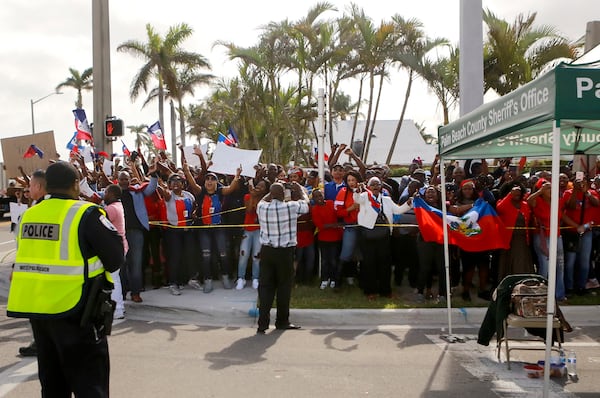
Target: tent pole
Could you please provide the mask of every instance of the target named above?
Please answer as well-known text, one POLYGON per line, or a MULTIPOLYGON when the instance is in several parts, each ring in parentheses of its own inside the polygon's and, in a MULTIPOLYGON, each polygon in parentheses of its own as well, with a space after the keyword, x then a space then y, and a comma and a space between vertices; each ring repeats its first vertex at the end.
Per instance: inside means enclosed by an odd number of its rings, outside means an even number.
POLYGON ((555 120, 553 125, 552 164, 551 199, 549 253, 547 307, 546 332, 545 363, 543 397, 547 398, 549 393, 550 360, 551 354, 553 329, 552 327, 555 310, 555 300, 557 273, 557 259, 558 237, 556 233, 559 227, 559 186, 561 133, 559 120, 555 120))
POLYGON ((448 325, 448 334, 439 336, 449 343, 461 342, 465 342, 464 338, 453 335, 452 326, 452 306, 451 302, 450 279, 449 267, 450 263, 449 252, 449 240, 447 226, 447 210, 445 205, 447 200, 445 186, 445 177, 444 158, 440 154, 440 162, 441 192, 441 198, 442 204, 441 208, 443 217, 442 219, 444 243, 444 260, 446 280, 446 293, 448 325))

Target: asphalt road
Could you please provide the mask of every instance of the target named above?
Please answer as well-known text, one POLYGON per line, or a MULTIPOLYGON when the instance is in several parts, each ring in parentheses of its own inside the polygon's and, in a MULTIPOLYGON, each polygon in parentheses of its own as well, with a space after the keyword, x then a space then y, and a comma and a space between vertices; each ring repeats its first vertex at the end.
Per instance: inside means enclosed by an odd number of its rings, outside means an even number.
MULTIPOLYGON (((496 360, 494 348, 478 346, 474 340, 477 330, 456 330, 455 333, 468 339, 465 343, 448 344, 440 339, 440 331, 396 326, 377 326, 367 329, 310 329, 295 331, 271 331, 264 335, 255 335, 255 328, 241 327, 226 328, 126 320, 115 325, 109 341, 111 356, 111 395, 115 397, 131 396, 146 397, 266 397, 276 396, 297 397, 460 397, 521 397, 540 396, 543 379, 527 379, 519 361, 535 361, 544 357, 542 351, 516 351, 512 354, 515 361, 511 371, 496 360)), ((0 308, 0 397, 12 398, 39 396, 35 359, 17 356, 18 347, 29 343, 31 337, 27 320, 5 318, 5 302, 0 308)), ((599 397, 597 377, 600 366, 600 327, 590 327, 572 334, 567 346, 576 349, 578 354, 579 382, 564 379, 551 381, 551 397, 599 397)))
MULTIPOLYGON (((111 396, 116 397, 132 396, 143 397, 305 397, 468 397, 541 397, 543 379, 527 379, 522 365, 543 358, 543 351, 515 351, 510 355, 514 362, 511 370, 497 360, 494 346, 484 347, 476 343, 477 327, 455 328, 454 333, 465 338, 465 343, 448 344, 439 337, 445 330, 415 323, 408 325, 389 325, 378 322, 366 326, 320 327, 315 326, 296 331, 270 331, 265 335, 256 335, 254 326, 205 326, 191 320, 175 323, 154 321, 152 316, 116 321, 109 343, 111 355, 111 396)), ((18 357, 18 347, 29 344, 31 337, 28 320, 6 318, 6 299, 0 296, 0 398, 33 397, 40 395, 36 359, 18 357)), ((597 380, 600 369, 600 324, 597 307, 590 308, 590 321, 573 324, 575 331, 566 336, 565 348, 577 350, 579 380, 551 379, 550 397, 600 397, 600 384, 597 380)), ((0 252, 11 251, 10 237, 2 223, 0 227, 0 252)))

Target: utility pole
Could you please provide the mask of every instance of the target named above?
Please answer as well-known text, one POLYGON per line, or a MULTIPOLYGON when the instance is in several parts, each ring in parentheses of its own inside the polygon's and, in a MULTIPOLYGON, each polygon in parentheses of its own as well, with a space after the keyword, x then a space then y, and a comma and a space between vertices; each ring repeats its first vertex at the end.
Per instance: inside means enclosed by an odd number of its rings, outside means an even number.
POLYGON ((93 62, 93 122, 95 127, 93 130, 94 143, 98 151, 104 151, 108 153, 112 153, 112 141, 105 139, 104 128, 106 118, 113 116, 111 100, 110 46, 109 0, 92 0, 93 62))

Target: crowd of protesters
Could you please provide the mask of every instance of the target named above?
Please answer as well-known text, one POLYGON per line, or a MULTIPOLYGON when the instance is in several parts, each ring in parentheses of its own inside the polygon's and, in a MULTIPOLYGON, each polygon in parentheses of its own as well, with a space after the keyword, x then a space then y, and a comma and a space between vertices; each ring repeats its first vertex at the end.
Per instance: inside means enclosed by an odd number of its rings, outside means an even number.
MULTIPOLYGON (((499 160, 492 168, 484 159, 467 160, 461 167, 456 163, 444 167, 446 185, 441 187, 438 159, 426 171, 420 158, 414 160, 405 176, 392 178, 388 165, 365 165, 346 144, 332 147, 325 180, 320 184, 315 168, 285 167, 276 164, 256 165, 252 177, 244 177, 239 167, 235 175, 223 175, 210 172, 210 164, 199 149, 193 150, 202 166, 191 167, 181 149, 182 165, 178 168, 163 151, 149 162, 136 150, 121 164, 115 161, 112 175, 104 175, 101 156, 90 169, 79 155, 73 153, 70 158, 94 193, 83 197, 112 208, 115 202, 121 202, 122 211, 111 212, 124 220, 123 237, 127 242, 126 265, 120 271, 123 297, 141 303, 144 289, 167 287, 172 295, 180 296, 185 288, 211 293, 214 288, 234 289, 259 288, 261 239, 257 208, 273 183, 282 183, 288 200, 290 183, 299 183, 310 198, 310 211, 300 216, 297 223, 297 242, 294 255, 295 282, 324 290, 357 285, 369 300, 394 297, 394 286, 406 282, 415 292, 415 301, 436 300, 441 303, 447 297, 443 245, 424 240, 412 207, 413 197, 420 196, 431 206, 457 216, 466 215, 478 199, 488 202, 497 212, 508 232, 509 249, 473 252, 450 246, 450 290, 469 302, 474 291, 480 299, 489 300, 492 290, 505 276, 520 273, 538 273, 548 278, 548 250, 550 218, 550 172, 540 172, 527 176, 510 166, 510 159, 499 160), (442 203, 441 188, 446 193, 446 203, 442 203)), ((560 176, 560 223, 557 268, 557 299, 564 303, 571 294, 582 294, 599 286, 595 274, 596 254, 600 258, 600 177, 592 180, 564 167, 560 176)), ((23 173, 22 184, 28 187, 31 180, 23 173)))

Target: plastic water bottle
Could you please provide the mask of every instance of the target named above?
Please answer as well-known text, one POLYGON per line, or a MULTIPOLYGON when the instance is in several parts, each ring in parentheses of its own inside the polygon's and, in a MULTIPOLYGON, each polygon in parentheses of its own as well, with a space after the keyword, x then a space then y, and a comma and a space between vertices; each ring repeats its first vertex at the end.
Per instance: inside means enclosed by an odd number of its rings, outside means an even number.
POLYGON ((576 354, 573 350, 569 352, 567 359, 567 367, 568 375, 572 377, 576 377, 577 375, 577 371, 576 364, 577 360, 576 359, 576 354))
POLYGON ((566 355, 563 349, 561 348, 559 352, 559 356, 560 364, 566 366, 566 355))

